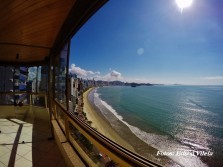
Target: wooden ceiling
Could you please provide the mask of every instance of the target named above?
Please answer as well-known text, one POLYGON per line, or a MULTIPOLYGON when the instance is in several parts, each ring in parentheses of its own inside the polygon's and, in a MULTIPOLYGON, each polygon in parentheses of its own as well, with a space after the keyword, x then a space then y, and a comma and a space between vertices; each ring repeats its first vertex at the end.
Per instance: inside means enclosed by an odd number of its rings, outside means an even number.
MULTIPOLYGON (((61 35, 61 31, 70 13, 76 5, 76 14, 78 14, 78 17, 82 17, 89 10, 89 6, 100 0, 5 0, 0 2, 0 62, 3 62, 7 64, 14 63, 21 63, 40 62, 46 60, 49 56, 51 51, 55 44, 58 40, 58 35, 61 35), (83 4, 84 8, 79 11, 77 4, 83 4)), ((77 19, 72 21, 75 23, 72 25, 77 25, 77 19)), ((96 9, 97 9, 101 6, 97 6, 96 9)))

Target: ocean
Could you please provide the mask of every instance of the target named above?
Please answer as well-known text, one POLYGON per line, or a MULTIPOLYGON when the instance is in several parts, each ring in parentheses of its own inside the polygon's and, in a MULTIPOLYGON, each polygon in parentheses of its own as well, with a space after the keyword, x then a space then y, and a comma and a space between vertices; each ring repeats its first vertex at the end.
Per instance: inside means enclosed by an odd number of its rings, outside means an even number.
MULTIPOLYGON (((162 156, 166 155, 175 162, 181 166, 194 166, 198 167, 209 166, 222 166, 223 162, 223 86, 195 86, 165 85, 157 85, 155 86, 141 86, 135 87, 121 86, 101 87, 93 90, 89 95, 92 102, 110 123, 113 128, 121 134, 123 130, 120 130, 124 127, 128 129, 140 140, 148 146, 151 146, 159 151, 152 156, 158 159, 162 156)), ((137 149, 139 150, 143 150, 143 156, 147 156, 144 149, 144 145, 137 149)), ((135 141, 131 143, 134 146, 135 141)))

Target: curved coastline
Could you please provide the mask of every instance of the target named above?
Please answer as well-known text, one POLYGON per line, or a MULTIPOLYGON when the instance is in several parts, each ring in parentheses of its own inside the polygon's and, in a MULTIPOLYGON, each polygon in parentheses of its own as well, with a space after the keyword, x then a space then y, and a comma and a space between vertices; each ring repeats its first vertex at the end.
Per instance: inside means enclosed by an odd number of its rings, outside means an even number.
MULTIPOLYGON (((94 89, 95 88, 92 88, 90 89, 84 93, 84 111, 89 121, 92 121, 92 127, 96 128, 98 131, 107 137, 119 144, 130 150, 140 154, 141 155, 149 159, 162 165, 168 166, 177 165, 174 161, 169 158, 165 156, 156 156, 158 150, 147 144, 134 135, 129 128, 121 122, 122 121, 116 120, 115 124, 120 128, 114 128, 101 112, 99 108, 91 101, 89 95, 94 89)), ((111 115, 108 116, 115 117, 111 112, 111 115)))
POLYGON ((92 88, 88 90, 83 94, 84 104, 84 111, 86 114, 88 120, 92 122, 91 125, 94 128, 105 136, 109 138, 119 144, 132 151, 136 152, 132 146, 123 139, 120 136, 112 127, 106 119, 98 110, 95 105, 90 102, 88 98, 89 93, 95 88, 92 88))

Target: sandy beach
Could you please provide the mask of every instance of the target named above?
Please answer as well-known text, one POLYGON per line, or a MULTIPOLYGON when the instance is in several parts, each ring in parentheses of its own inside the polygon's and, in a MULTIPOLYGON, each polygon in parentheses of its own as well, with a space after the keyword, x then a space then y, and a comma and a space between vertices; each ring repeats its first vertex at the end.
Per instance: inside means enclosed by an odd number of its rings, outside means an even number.
POLYGON ((93 107, 90 103, 88 99, 88 96, 89 92, 94 88, 92 88, 88 90, 83 94, 84 106, 84 112, 85 112, 87 117, 89 121, 93 121, 92 122, 91 126, 95 128, 98 131, 115 142, 130 150, 135 152, 134 148, 121 137, 119 135, 111 126, 108 121, 104 118, 103 119, 103 115, 102 115, 96 111, 95 111, 93 107))
MULTIPOLYGON (((159 157, 155 156, 158 150, 148 145, 136 137, 128 128, 129 127, 123 127, 121 131, 118 132, 114 129, 113 129, 111 125, 105 117, 92 105, 88 98, 89 93, 95 88, 91 88, 83 94, 84 106, 84 111, 89 121, 93 121, 92 122, 91 126, 96 129, 101 133, 115 142, 128 149, 141 155, 162 165, 171 166, 175 165, 175 162, 165 156, 159 157)), ((117 123, 118 124, 121 122, 117 123)))

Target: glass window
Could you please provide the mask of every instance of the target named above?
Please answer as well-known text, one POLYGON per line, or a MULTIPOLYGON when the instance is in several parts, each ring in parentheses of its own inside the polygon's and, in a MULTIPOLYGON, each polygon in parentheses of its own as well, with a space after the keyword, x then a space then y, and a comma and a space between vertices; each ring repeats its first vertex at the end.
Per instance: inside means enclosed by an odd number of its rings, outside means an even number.
POLYGON ((67 98, 66 93, 66 84, 67 70, 68 56, 69 50, 68 52, 69 46, 69 44, 67 43, 60 52, 57 56, 55 60, 55 77, 55 97, 59 102, 65 106, 66 106, 66 102, 67 98))

